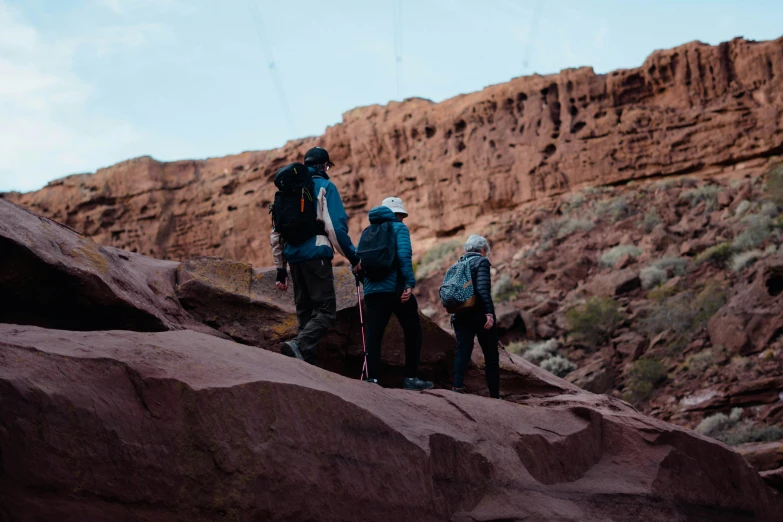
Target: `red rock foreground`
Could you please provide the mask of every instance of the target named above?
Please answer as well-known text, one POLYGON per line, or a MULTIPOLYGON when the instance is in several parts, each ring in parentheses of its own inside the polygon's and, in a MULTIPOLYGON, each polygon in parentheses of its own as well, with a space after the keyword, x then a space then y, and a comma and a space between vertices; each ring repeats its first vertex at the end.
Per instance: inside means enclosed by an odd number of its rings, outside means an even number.
POLYGON ((737 452, 689 431, 643 416, 620 401, 584 392, 512 403, 440 391, 416 393, 385 389, 351 380, 270 352, 195 332, 65 332, 30 326, 0 325, 0 518, 4 520, 112 521, 215 520, 411 520, 424 521, 557 520, 562 521, 783 520, 783 498, 765 485, 756 472, 737 452))

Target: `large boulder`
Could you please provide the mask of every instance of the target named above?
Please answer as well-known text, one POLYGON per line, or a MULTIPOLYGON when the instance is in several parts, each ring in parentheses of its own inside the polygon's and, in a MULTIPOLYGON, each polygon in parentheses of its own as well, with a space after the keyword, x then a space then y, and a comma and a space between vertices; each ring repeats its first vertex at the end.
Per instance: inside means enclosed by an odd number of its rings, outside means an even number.
POLYGON ((736 291, 727 304, 720 309, 709 321, 708 330, 711 342, 715 346, 722 346, 732 352, 746 354, 764 350, 783 330, 783 257, 776 256, 758 263, 744 280, 737 286, 736 291))
POLYGON ((620 401, 584 392, 563 396, 530 398, 518 404, 443 391, 419 393, 385 389, 339 376, 275 353, 188 331, 158 333, 57 331, 25 326, 0 325, 0 450, 3 466, 0 476, 0 516, 3 520, 114 521, 210 520, 429 521, 521 520, 596 521, 642 520, 779 521, 783 512, 783 498, 767 487, 742 456, 723 445, 692 432, 644 416, 620 401))
POLYGON ((98 330, 119 329, 141 331, 156 331, 188 329, 221 335, 196 320, 178 304, 175 293, 176 270, 178 263, 153 259, 137 254, 103 246, 65 226, 0 198, 0 322, 33 325, 72 330, 98 330))

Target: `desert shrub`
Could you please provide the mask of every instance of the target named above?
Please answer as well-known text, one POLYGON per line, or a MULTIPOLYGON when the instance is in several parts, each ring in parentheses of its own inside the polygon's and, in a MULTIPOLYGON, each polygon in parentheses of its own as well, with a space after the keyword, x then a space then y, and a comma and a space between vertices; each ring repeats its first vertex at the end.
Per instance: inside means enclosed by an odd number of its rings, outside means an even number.
POLYGON ((742 216, 750 209, 751 205, 750 201, 746 200, 742 200, 738 205, 735 210, 735 216, 740 217, 742 216))
POLYGON ((720 267, 724 267, 731 257, 733 252, 731 243, 723 242, 708 248, 696 256, 695 261, 696 264, 700 264, 705 262, 709 262, 720 267))
POLYGON ((612 223, 616 223, 618 221, 627 217, 631 214, 631 209, 629 205, 628 200, 625 196, 620 196, 600 201, 595 204, 594 209, 597 219, 608 217, 612 223))
POLYGON ((707 370, 712 365, 715 358, 712 350, 708 348, 688 357, 685 362, 684 367, 689 371, 693 373, 700 374, 707 370))
POLYGON ((652 337, 657 335, 667 330, 671 330, 675 336, 680 336, 689 332, 692 327, 693 323, 694 314, 691 307, 691 301, 692 295, 688 292, 684 292, 669 298, 652 308, 642 322, 642 329, 652 337))
POLYGON ((671 270, 672 274, 678 276, 682 276, 686 274, 688 261, 685 257, 664 257, 652 263, 652 266, 667 271, 667 273, 671 270))
POLYGON ((618 262, 620 258, 627 254, 633 257, 637 257, 643 253, 642 249, 633 245, 618 245, 603 253, 600 258, 600 265, 603 267, 612 267, 618 262))
POLYGON ((759 212, 763 215, 767 216, 771 218, 777 217, 780 214, 779 205, 773 202, 769 201, 763 204, 759 212))
POLYGON ((565 213, 569 213, 582 207, 586 200, 585 194, 580 191, 572 194, 565 198, 561 206, 561 210, 565 213))
POLYGON ((728 445, 733 446, 753 442, 771 442, 783 439, 783 428, 776 426, 770 426, 758 425, 750 421, 746 421, 736 425, 725 432, 720 434, 715 438, 728 445))
POLYGON ((537 365, 543 361, 553 356, 555 351, 559 348, 559 344, 557 340, 551 339, 546 341, 529 344, 526 348, 523 354, 523 358, 537 365))
POLYGON ((744 252, 738 253, 732 256, 730 265, 732 270, 736 272, 739 272, 751 265, 758 259, 763 256, 763 252, 759 250, 752 250, 744 252))
POLYGON ((705 418, 697 427, 696 431, 732 446, 752 442, 766 442, 779 440, 783 438, 783 428, 776 426, 769 426, 759 425, 750 420, 742 421, 742 408, 733 408, 728 416, 722 413, 718 413, 705 418))
POLYGON ((561 239, 568 236, 573 233, 579 231, 590 231, 595 226, 592 221, 585 219, 578 219, 566 217, 545 220, 539 227, 539 234, 542 240, 561 239))
POLYGON ((553 357, 543 360, 540 365, 541 368, 559 377, 563 377, 576 369, 576 365, 567 359, 558 355, 553 356, 553 357))
POLYGON ((463 244, 457 240, 450 240, 435 245, 423 255, 417 267, 416 276, 421 278, 425 277, 439 268, 443 261, 450 256, 454 255, 456 250, 463 244))
POLYGON ((722 285, 714 281, 709 281, 701 292, 695 298, 693 304, 695 327, 703 327, 716 312, 726 304, 727 300, 726 292, 722 285))
POLYGON ((647 297, 651 300, 655 302, 660 303, 668 299, 677 293, 677 288, 673 286, 667 285, 662 285, 648 292, 647 297))
POLYGON ((764 190, 766 199, 767 199, 779 205, 783 205, 783 163, 782 163, 775 166, 768 171, 765 176, 765 188, 764 190))
POLYGON ((689 292, 684 292, 668 298, 662 299, 654 306, 643 320, 640 328, 651 336, 657 335, 667 330, 671 331, 677 341, 686 341, 698 329, 706 325, 709 320, 726 302, 726 293, 724 288, 718 283, 711 281, 705 285, 704 289, 695 296, 689 292))
POLYGON ((741 418, 743 412, 742 408, 734 408, 728 416, 722 413, 718 413, 704 418, 696 428, 696 431, 708 436, 712 436, 722 430, 737 423, 741 418))
POLYGON ((735 251, 740 252, 754 248, 764 242, 771 232, 771 220, 769 216, 760 214, 750 214, 741 220, 745 226, 745 230, 739 234, 737 236, 732 243, 732 247, 735 251))
POLYGON ((634 362, 628 374, 625 386, 626 390, 624 394, 624 399, 631 403, 638 404, 649 400, 655 387, 667 379, 667 374, 666 369, 662 363, 655 359, 647 358, 643 358, 634 362))
POLYGON ((706 186, 697 187, 681 192, 680 199, 689 200, 692 208, 702 201, 706 202, 706 209, 709 211, 714 210, 717 206, 717 196, 720 191, 720 187, 712 185, 704 185, 706 186))
POLYGON ((641 282, 644 289, 651 289, 664 283, 669 279, 666 270, 653 266, 648 266, 641 270, 640 275, 641 282))
POLYGON ((510 300, 518 295, 523 289, 523 285, 515 281, 507 274, 502 274, 492 288, 492 293, 493 299, 501 302, 510 300))
POLYGON ((650 233, 656 226, 662 222, 662 221, 655 209, 651 209, 646 212, 642 218, 639 223, 641 229, 646 233, 650 233))
POLYGON ((617 303, 614 299, 593 297, 588 300, 582 305, 571 309, 565 313, 569 331, 574 337, 594 346, 598 346, 611 338, 614 332, 624 320, 624 316, 617 303))
POLYGON ((526 342, 514 341, 516 342, 512 342, 505 346, 507 352, 512 353, 517 355, 521 355, 527 349, 528 345, 526 342))

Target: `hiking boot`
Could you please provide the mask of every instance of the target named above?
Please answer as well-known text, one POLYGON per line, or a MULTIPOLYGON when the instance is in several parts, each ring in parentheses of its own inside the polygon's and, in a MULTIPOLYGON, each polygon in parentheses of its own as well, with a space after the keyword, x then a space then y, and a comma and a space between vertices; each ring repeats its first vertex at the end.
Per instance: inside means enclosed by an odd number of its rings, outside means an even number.
POLYGON ((458 387, 453 387, 452 390, 454 392, 463 394, 467 393, 467 389, 465 386, 462 386, 458 387))
POLYGON ((300 360, 306 360, 299 348, 298 343, 294 340, 281 343, 281 353, 289 357, 296 358, 300 360))
POLYGON ((405 378, 403 381, 403 388, 407 390, 418 390, 418 391, 431 389, 435 386, 431 381, 425 381, 415 377, 412 378, 405 378))
POLYGON ((362 382, 364 382, 372 384, 379 385, 379 383, 377 379, 367 379, 362 382))

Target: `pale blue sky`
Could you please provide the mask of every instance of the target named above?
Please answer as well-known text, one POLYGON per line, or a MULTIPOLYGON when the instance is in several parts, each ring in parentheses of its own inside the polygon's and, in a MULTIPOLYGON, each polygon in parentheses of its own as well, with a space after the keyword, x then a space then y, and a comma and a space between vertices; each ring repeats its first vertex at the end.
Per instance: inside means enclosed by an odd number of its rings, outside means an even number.
POLYGON ((354 107, 414 96, 438 101, 525 74, 557 72, 563 68, 590 65, 598 72, 638 66, 651 51, 697 40, 713 44, 739 36, 763 41, 783 35, 783 1, 607 0, 598 1, 488 0, 279 1, 249 0, 0 0, 0 190, 31 190, 70 173, 89 172, 131 157, 149 154, 161 160, 209 157, 280 146, 290 138, 321 134, 327 126, 340 122, 342 113, 354 107), (259 32, 272 52, 291 117, 282 110, 264 54, 259 32), (399 3, 400 89, 395 72, 395 5, 399 3))

